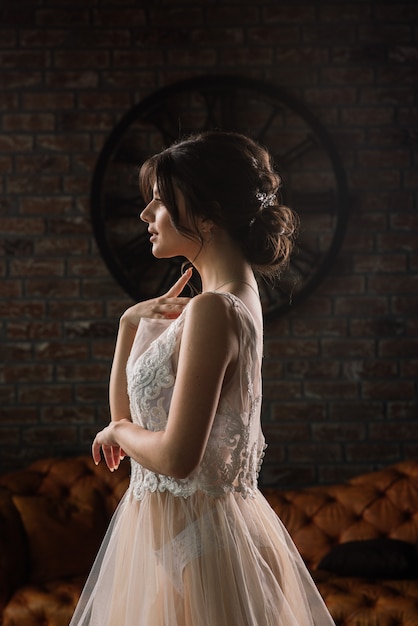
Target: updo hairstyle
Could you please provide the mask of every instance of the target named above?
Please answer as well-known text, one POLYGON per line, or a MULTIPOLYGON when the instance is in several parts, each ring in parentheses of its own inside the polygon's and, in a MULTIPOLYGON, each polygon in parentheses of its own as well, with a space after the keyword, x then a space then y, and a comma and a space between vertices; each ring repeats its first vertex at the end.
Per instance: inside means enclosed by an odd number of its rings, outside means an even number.
POLYGON ((174 226, 185 235, 203 242, 197 228, 190 230, 179 224, 179 212, 176 200, 175 187, 181 190, 192 225, 198 217, 207 218, 226 231, 239 246, 245 258, 257 271, 267 274, 279 271, 289 260, 298 223, 297 217, 292 210, 279 203, 278 192, 281 185, 281 177, 274 170, 272 160, 267 150, 242 134, 216 131, 209 131, 193 135, 176 143, 147 160, 140 169, 140 190, 146 202, 151 201, 153 185, 156 183, 162 201, 170 213, 174 226))

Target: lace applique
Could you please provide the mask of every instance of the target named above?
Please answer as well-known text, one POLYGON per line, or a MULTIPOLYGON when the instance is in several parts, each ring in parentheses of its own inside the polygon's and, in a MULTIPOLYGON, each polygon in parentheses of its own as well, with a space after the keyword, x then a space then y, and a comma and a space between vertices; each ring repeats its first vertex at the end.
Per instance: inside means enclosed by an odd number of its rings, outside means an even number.
POLYGON ((153 341, 150 346, 137 360, 134 364, 130 363, 127 369, 128 387, 128 392, 130 400, 132 419, 150 430, 158 431, 164 429, 167 421, 168 407, 165 396, 161 391, 173 388, 175 380, 171 365, 171 359, 176 341, 175 324, 173 323, 164 334, 164 339, 160 337, 153 341))
MULTIPOLYGON (((242 330, 240 360, 233 379, 221 397, 203 459, 197 469, 186 479, 179 479, 151 472, 133 460, 132 464, 130 491, 136 499, 141 500, 147 492, 168 491, 175 496, 187 498, 199 489, 215 497, 231 492, 238 492, 244 497, 253 495, 257 487, 257 482, 265 447, 260 425, 261 397, 255 394, 254 387, 261 388, 260 364, 257 356, 256 333, 248 312, 235 296, 225 294, 237 312, 242 330)), ((172 360, 181 331, 183 314, 171 324, 127 370, 132 419, 145 428, 155 431, 165 430, 175 378, 172 360)))
POLYGON ((147 492, 161 492, 168 491, 174 496, 186 498, 196 492, 198 488, 197 481, 190 478, 184 479, 175 479, 171 477, 152 472, 131 459, 131 471, 130 490, 135 499, 142 500, 147 492))

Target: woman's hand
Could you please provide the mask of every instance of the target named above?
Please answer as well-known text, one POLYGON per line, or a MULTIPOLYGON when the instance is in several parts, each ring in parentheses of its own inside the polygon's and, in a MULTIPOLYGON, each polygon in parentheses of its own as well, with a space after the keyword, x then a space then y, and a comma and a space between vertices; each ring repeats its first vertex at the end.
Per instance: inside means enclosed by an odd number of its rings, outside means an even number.
POLYGON ((190 298, 184 297, 178 297, 189 280, 192 275, 192 270, 190 267, 163 296, 137 303, 125 311, 120 320, 126 322, 131 326, 137 327, 141 318, 176 319, 181 313, 190 300, 190 298))
MULTIPOLYGON (((108 426, 107 426, 98 433, 95 438, 92 445, 92 458, 97 466, 101 460, 101 451, 102 449, 104 459, 109 469, 113 471, 118 468, 121 461, 126 455, 122 448, 118 444, 115 437, 115 422, 110 422, 108 426)), ((130 423, 128 419, 122 419, 119 423, 123 422, 130 423)))

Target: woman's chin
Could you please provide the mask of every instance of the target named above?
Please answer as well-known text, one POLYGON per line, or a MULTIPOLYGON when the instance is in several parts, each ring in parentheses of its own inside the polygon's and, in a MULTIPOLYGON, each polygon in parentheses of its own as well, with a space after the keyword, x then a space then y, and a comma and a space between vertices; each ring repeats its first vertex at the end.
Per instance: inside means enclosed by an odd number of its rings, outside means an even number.
POLYGON ((176 255, 170 254, 158 248, 158 246, 153 246, 151 251, 153 256, 158 259, 161 259, 172 258, 176 255))

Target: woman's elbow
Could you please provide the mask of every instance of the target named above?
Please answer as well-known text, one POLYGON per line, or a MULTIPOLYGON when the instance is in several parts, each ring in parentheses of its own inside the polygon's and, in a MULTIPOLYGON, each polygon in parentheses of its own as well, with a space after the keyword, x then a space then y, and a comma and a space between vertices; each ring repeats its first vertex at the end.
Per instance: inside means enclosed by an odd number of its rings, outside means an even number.
POLYGON ((197 457, 184 454, 179 454, 175 458, 171 458, 167 469, 168 469, 167 474, 173 478, 178 480, 182 480, 186 479, 195 471, 198 466, 200 462, 200 458, 197 457))

